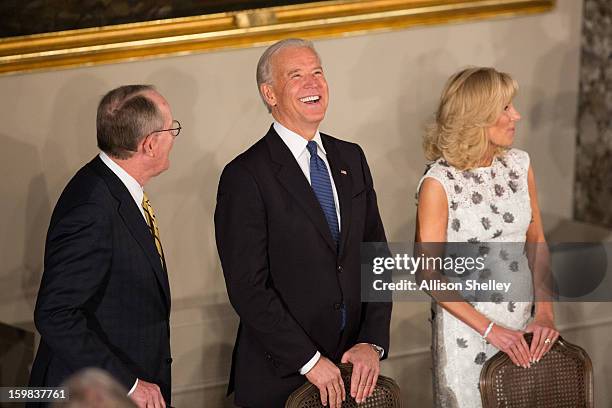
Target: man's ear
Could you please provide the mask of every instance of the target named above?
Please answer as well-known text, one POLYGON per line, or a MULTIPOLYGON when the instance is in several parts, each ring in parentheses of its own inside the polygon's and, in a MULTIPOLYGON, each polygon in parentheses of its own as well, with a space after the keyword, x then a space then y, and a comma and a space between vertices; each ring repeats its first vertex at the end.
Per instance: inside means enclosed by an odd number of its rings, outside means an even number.
POLYGON ((149 134, 144 137, 139 144, 138 149, 140 151, 145 155, 150 157, 154 157, 156 149, 157 142, 157 138, 153 134, 149 134))
POLYGON ((260 90, 267 104, 271 107, 276 106, 277 102, 275 94, 273 89, 271 85, 267 83, 264 83, 260 85, 260 90))

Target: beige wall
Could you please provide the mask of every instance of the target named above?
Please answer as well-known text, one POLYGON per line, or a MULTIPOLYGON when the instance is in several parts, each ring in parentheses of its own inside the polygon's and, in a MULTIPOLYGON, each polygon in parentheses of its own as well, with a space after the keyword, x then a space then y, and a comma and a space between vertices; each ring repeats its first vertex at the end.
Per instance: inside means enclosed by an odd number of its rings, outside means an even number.
MULTIPOLYGON (((154 83, 167 98, 184 128, 174 147, 171 169, 146 187, 157 211, 169 267, 173 298, 172 333, 176 406, 188 406, 192 400, 208 400, 211 406, 222 405, 237 318, 229 306, 215 248, 212 217, 219 174, 225 163, 265 134, 271 120, 258 98, 254 77, 255 65, 263 48, 245 49, 51 72, 0 77, 2 124, 0 131, 0 167, 1 187, 0 254, 4 266, 0 274, 0 321, 29 322, 40 277, 45 232, 52 208, 68 178, 95 154, 95 107, 102 94, 114 86, 129 83, 154 83)), ((439 26, 321 41, 315 43, 323 59, 331 91, 331 103, 322 131, 360 143, 366 152, 375 180, 382 215, 391 241, 411 240, 414 227, 414 190, 424 164, 420 147, 422 128, 431 115, 445 78, 465 65, 490 65, 511 73, 522 85, 516 104, 523 116, 518 129, 517 145, 530 151, 539 186, 541 207, 548 216, 571 217, 576 105, 582 0, 559 0, 555 11, 543 15, 439 26)), ((429 345, 428 304, 396 304, 393 321, 393 351, 383 370, 398 379, 411 406, 428 406, 431 395, 429 383, 429 345)))

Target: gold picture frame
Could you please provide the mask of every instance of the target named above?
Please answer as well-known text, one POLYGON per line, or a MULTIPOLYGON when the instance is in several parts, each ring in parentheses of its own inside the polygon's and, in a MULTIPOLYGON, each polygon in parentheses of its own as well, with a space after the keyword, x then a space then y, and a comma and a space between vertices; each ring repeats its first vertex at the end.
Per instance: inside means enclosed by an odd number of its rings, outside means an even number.
POLYGON ((178 55, 205 51, 267 44, 284 37, 325 38, 370 32, 399 29, 417 25, 445 23, 494 17, 547 12, 555 6, 554 0, 336 0, 204 15, 30 35, 0 39, 0 74, 4 74, 115 62, 169 55, 178 55))

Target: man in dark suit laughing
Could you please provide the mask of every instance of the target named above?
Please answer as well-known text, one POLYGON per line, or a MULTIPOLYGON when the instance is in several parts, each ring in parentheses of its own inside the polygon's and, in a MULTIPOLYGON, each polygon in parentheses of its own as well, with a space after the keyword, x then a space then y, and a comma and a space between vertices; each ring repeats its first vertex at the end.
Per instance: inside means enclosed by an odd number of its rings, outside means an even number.
POLYGON ((123 385, 139 407, 164 407, 170 404, 171 380, 171 358, 169 337, 170 289, 160 234, 152 207, 142 187, 152 178, 168 169, 170 151, 181 127, 173 118, 168 102, 152 87, 145 85, 130 85, 111 90, 100 102, 97 115, 97 140, 101 153, 79 170, 64 189, 53 212, 46 241, 44 271, 36 305, 34 318, 41 340, 31 373, 30 386, 43 387, 58 386, 73 373, 85 367, 98 367, 106 371, 123 385))
POLYGON ((388 354, 391 303, 369 303, 361 301, 360 272, 360 243, 386 241, 370 172, 362 149, 357 145, 320 133, 319 126, 325 115, 328 103, 328 89, 320 59, 310 42, 291 38, 274 44, 263 53, 257 68, 257 81, 261 97, 275 120, 265 136, 226 166, 220 178, 215 216, 216 239, 230 300, 241 320, 235 344, 228 392, 235 391, 235 404, 244 407, 282 407, 289 394, 308 380, 319 388, 322 404, 339 407, 349 392, 360 403, 372 394, 379 372, 379 360, 388 354), (345 390, 336 362, 351 362, 354 366, 350 390, 345 390))

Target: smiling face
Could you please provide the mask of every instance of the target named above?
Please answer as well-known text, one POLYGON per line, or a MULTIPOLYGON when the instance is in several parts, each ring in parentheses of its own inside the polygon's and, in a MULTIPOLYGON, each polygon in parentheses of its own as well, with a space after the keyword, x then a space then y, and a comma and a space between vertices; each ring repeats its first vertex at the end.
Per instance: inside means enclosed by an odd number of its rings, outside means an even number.
POLYGON ((510 147, 513 143, 515 131, 515 124, 521 117, 520 115, 511 102, 505 106, 495 124, 487 129, 488 140, 492 145, 500 147, 510 147))
POLYGON ((305 138, 311 140, 325 115, 328 104, 328 88, 319 59, 312 49, 305 47, 291 47, 281 49, 271 58, 272 82, 261 84, 261 92, 270 108, 273 117, 284 126, 305 138))

